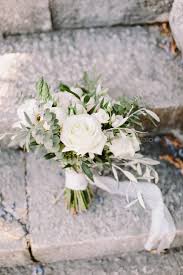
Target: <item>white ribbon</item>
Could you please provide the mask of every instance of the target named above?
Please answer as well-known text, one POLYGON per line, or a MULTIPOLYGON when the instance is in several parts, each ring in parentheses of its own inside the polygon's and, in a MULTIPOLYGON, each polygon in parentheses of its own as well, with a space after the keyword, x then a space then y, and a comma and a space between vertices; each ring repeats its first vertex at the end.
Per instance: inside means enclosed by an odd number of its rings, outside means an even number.
POLYGON ((76 190, 85 190, 87 188, 88 182, 84 174, 82 173, 77 173, 72 169, 66 169, 65 174, 65 187, 69 189, 76 190))
MULTIPOLYGON (((147 240, 144 246, 145 249, 149 251, 156 248, 159 253, 165 249, 169 248, 175 237, 176 233, 176 228, 173 220, 169 211, 163 202, 163 198, 160 190, 157 185, 150 183, 146 182, 134 183, 136 188, 129 188, 129 182, 125 181, 117 183, 112 177, 94 176, 94 182, 89 181, 92 184, 112 194, 116 194, 124 196, 127 196, 132 199, 137 199, 137 192, 140 192, 144 200, 146 205, 151 209, 151 224, 147 240)), ((86 177, 82 174, 78 174, 73 171, 66 171, 66 186, 71 189, 76 190, 82 190, 86 189, 87 185, 87 181, 86 177)))

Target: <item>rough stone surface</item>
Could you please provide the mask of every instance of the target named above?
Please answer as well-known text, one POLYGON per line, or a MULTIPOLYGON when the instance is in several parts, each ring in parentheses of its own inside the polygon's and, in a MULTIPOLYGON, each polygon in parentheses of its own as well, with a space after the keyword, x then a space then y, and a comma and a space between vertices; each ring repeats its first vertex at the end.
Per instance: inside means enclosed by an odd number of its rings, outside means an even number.
POLYGON ((25 170, 25 163, 23 158, 23 154, 12 150, 10 151, 1 151, 0 156, 0 176, 1 174, 0 183, 0 266, 4 265, 9 266, 17 264, 25 264, 30 261, 29 254, 27 248, 26 238, 27 230, 26 232, 27 212, 25 190, 25 170))
MULTIPOLYGON (((62 175, 59 166, 50 162, 41 160, 35 160, 34 156, 29 156, 27 160, 27 176, 28 190, 30 197, 29 205, 30 207, 29 213, 30 223, 30 241, 33 253, 36 259, 44 263, 62 260, 78 259, 102 256, 129 251, 143 250, 143 246, 147 237, 150 220, 150 216, 148 210, 144 211, 138 204, 127 210, 124 208, 127 203, 125 199, 119 196, 113 196, 99 189, 95 190, 95 198, 91 207, 87 213, 76 216, 70 215, 65 209, 62 195, 64 186, 64 179, 62 175), (54 198, 60 195, 60 199, 54 205, 54 198)), ((177 238, 174 245, 180 246, 183 242, 183 192, 182 177, 177 175, 177 171, 166 163, 162 162, 158 169, 160 177, 160 186, 165 197, 165 202, 174 216, 177 228, 177 238)), ((146 153, 151 155, 155 154, 156 158, 159 153, 157 148, 151 144, 146 153)))
POLYGON ((19 33, 27 33, 41 31, 47 31, 51 29, 51 22, 49 8, 48 4, 48 0, 44 0, 38 1, 34 0, 30 1, 18 0, 1 0, 0 9, 0 33, 10 34, 19 33))
POLYGON ((174 119, 167 120, 166 114, 170 114, 169 110, 163 113, 165 125, 171 121, 171 126, 176 126, 176 120, 183 124, 180 118, 183 112, 182 108, 183 98, 183 72, 180 57, 175 58, 171 58, 168 53, 159 47, 159 44, 165 42, 166 38, 160 35, 158 27, 154 27, 144 28, 140 27, 126 28, 119 27, 117 28, 107 29, 75 30, 75 32, 69 31, 46 34, 27 36, 10 37, 5 40, 0 40, 0 110, 1 114, 0 133, 10 129, 10 125, 17 119, 16 114, 16 110, 19 104, 26 98, 35 95, 35 83, 40 76, 44 76, 54 88, 56 84, 56 81, 60 80, 71 83, 78 81, 81 77, 84 70, 92 70, 95 66, 97 71, 103 75, 104 83, 110 90, 111 95, 116 97, 121 95, 136 96, 142 96, 144 102, 148 105, 152 107, 160 108, 161 112, 171 107, 175 114, 174 119))
POLYGON ((43 269, 38 266, 15 267, 13 268, 0 268, 0 275, 30 275, 32 271, 39 271, 41 272, 36 274, 55 275, 83 275, 87 274, 92 275, 94 274, 99 275, 160 275, 181 275, 183 271, 183 253, 182 249, 175 249, 166 254, 158 255, 146 253, 139 253, 121 254, 120 256, 100 258, 89 260, 88 261, 84 260, 61 262, 50 264, 45 265, 43 269), (45 273, 41 273, 42 269, 45 273))
POLYGON ((173 4, 172 10, 171 11, 169 20, 172 32, 175 40, 178 47, 182 52, 183 55, 183 1, 181 0, 175 0, 173 4))
POLYGON ((84 0, 51 0, 50 4, 52 13, 53 24, 55 29, 74 27, 72 28, 80 27, 109 26, 119 24, 125 24, 129 25, 134 24, 144 23, 161 22, 168 21, 168 16, 173 0, 147 0, 149 1, 141 0, 122 0, 124 1, 116 0, 93 0, 95 1, 88 0, 82 1, 84 0))

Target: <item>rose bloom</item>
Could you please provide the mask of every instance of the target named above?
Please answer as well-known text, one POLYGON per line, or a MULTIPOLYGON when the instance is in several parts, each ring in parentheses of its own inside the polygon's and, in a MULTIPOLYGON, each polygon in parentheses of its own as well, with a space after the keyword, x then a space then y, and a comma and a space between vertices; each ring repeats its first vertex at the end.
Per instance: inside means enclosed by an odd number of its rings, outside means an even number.
POLYGON ((82 114, 78 115, 74 115, 69 117, 64 121, 62 130, 61 135, 61 140, 65 146, 63 150, 63 152, 69 151, 73 151, 79 154, 83 155, 87 153, 90 153, 97 154, 101 155, 105 144, 106 144, 107 137, 104 134, 101 129, 101 125, 93 116, 86 114, 82 114))
POLYGON ((140 150, 140 144, 138 140, 135 135, 131 136, 128 136, 122 133, 121 136, 116 137, 112 140, 110 145, 109 146, 110 151, 112 152, 115 157, 125 159, 129 159, 133 158, 136 152, 140 150))

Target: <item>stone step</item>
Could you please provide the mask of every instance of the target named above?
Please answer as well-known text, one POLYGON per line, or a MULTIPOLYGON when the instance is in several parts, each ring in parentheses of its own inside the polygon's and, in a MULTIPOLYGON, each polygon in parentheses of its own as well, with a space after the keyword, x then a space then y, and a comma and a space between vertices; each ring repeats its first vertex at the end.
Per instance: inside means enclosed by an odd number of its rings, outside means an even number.
POLYGON ((28 224, 27 215, 26 190, 25 185, 25 160, 23 154, 20 152, 16 152, 12 150, 10 151, 1 151, 0 154, 0 221, 0 266, 25 265, 31 262, 29 253, 28 248, 28 239, 27 222, 28 224))
POLYGON ((178 48, 181 50, 183 57, 183 2, 180 0, 175 0, 173 4, 173 6, 170 15, 170 19, 169 19, 172 32, 178 48))
MULTIPOLYGON (((142 251, 145 240, 146 240, 150 222, 150 213, 147 209, 143 210, 138 204, 128 209, 123 209, 127 204, 126 199, 119 196, 113 196, 99 189, 94 189, 95 197, 91 206, 88 212, 73 217, 65 208, 62 195, 64 186, 64 179, 59 165, 50 161, 45 161, 36 159, 31 155, 25 156, 22 152, 11 150, 1 151, 0 158, 0 192, 1 196, 0 207, 0 266, 26 265, 31 263, 34 259, 44 264, 64 260, 68 260, 90 258, 137 251, 142 251), (54 198, 59 198, 56 203, 54 198)), ((165 201, 175 220, 177 231, 177 235, 173 244, 174 248, 183 245, 183 193, 182 176, 178 174, 176 169, 162 161, 158 168, 160 179, 160 187, 163 193, 165 201)), ((157 158, 161 152, 160 147, 150 138, 142 149, 143 154, 157 158)))
MULTIPOLYGON (((129 209, 125 209, 127 202, 125 198, 111 195, 99 189, 95 189, 95 197, 91 206, 90 210, 83 214, 72 216, 65 208, 63 198, 64 178, 61 170, 57 164, 51 162, 35 159, 35 157, 29 155, 27 158, 27 180, 29 200, 29 204, 30 242, 33 255, 39 261, 43 263, 56 262, 56 261, 80 259, 96 257, 101 257, 118 253, 143 250, 145 241, 148 233, 150 222, 150 213, 146 208, 145 212, 138 203, 129 209), (56 204, 54 200, 59 197, 56 204)), ((182 175, 178 174, 176 169, 162 161, 158 168, 160 179, 159 185, 164 195, 166 205, 168 206, 176 222, 177 234, 173 246, 179 246, 183 245, 183 194, 182 175)), ((160 147, 151 140, 142 151, 146 154, 158 158, 160 151, 160 147)))
POLYGON ((51 0, 50 4, 52 15, 53 25, 55 29, 66 28, 88 27, 99 26, 109 26, 119 24, 124 24, 129 25, 149 23, 160 22, 168 21, 168 17, 171 6, 174 0, 147 0, 149 1, 141 0, 122 0, 124 1, 116 0, 111 0, 107 1, 103 0, 96 0, 92 1, 88 0, 83 1, 81 0, 76 1, 74 0, 67 0, 63 1, 57 0, 51 0))
POLYGON ((16 110, 21 102, 26 98, 35 95, 35 82, 43 75, 53 87, 56 87, 56 81, 61 80, 70 83, 77 82, 81 77, 84 70, 90 71, 94 68, 103 75, 104 85, 110 88, 110 94, 116 97, 124 95, 131 96, 141 96, 146 105, 157 109, 162 119, 162 126, 167 127, 179 127, 183 124, 182 120, 183 108, 183 70, 180 56, 172 57, 164 50, 160 47, 163 43, 166 45, 168 39, 160 34, 159 27, 131 27, 127 28, 119 27, 108 29, 103 28, 99 29, 81 30, 58 32, 53 33, 15 36, 0 40, 0 111, 1 115, 0 122, 0 133, 10 130, 11 126, 16 120, 16 110))
POLYGON ((173 1, 174 0, 122 0, 124 1, 116 0, 105 1, 103 0, 97 0, 93 1, 87 0, 84 1, 80 0, 77 1, 73 0, 41 0, 37 1, 35 0, 26 2, 23 0, 15 1, 17 0, 1 0, 0 19, 0 33, 7 35, 8 34, 16 34, 49 31, 53 29, 89 27, 110 26, 121 24, 126 25, 143 24, 168 21, 169 14, 173 1))
POLYGON ((49 264, 43 266, 35 265, 31 265, 7 268, 5 267, 0 268, 0 275, 42 275, 83 275, 87 274, 91 275, 95 274, 96 275, 181 275, 183 271, 183 249, 182 248, 178 249, 173 249, 169 251, 169 253, 160 255, 143 252, 139 253, 127 253, 129 254, 121 253, 120 255, 93 259, 87 260, 81 260, 60 262, 49 264))
POLYGON ((49 7, 49 0, 40 0, 38 1, 34 0, 30 1, 18 0, 19 1, 13 0, 1 0, 0 19, 0 34, 14 34, 38 32, 48 31, 52 28, 50 12, 49 7))

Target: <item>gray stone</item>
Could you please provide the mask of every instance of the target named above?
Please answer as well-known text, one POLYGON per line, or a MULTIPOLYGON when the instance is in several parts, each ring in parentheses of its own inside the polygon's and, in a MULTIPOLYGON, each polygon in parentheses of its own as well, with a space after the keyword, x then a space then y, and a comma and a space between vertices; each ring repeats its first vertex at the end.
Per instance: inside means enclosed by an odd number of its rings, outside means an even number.
POLYGON ((19 33, 27 33, 41 31, 46 31, 51 30, 51 21, 49 9, 49 5, 48 0, 44 0, 38 1, 34 0, 30 1, 18 0, 1 0, 0 15, 0 33, 10 34, 19 33))
POLYGON ((181 0, 175 0, 173 4, 173 6, 171 11, 169 20, 172 32, 178 48, 182 51, 182 55, 183 53, 183 1, 181 0))
MULTIPOLYGON (((61 170, 58 164, 47 161, 37 160, 31 154, 27 161, 27 177, 28 189, 30 197, 29 211, 30 225, 30 241, 34 257, 38 260, 44 263, 62 260, 79 259, 97 257, 130 251, 143 250, 143 246, 147 237, 150 221, 150 214, 148 210, 145 211, 137 204, 128 210, 124 208, 127 203, 125 199, 119 196, 113 196, 101 190, 95 190, 95 197, 91 206, 88 212, 77 216, 72 216, 65 208, 63 198, 64 178, 61 174, 61 170), (54 203, 57 197, 59 197, 58 203, 54 203)), ((183 194, 182 177, 176 174, 176 170, 162 161, 158 169, 160 177, 160 187, 164 193, 166 203, 173 215, 177 226, 177 237, 173 245, 179 246, 183 245, 183 194)), ((156 158, 159 153, 159 148, 151 145, 146 154, 151 154, 156 151, 156 158)))
POLYGON ((18 151, 10 150, 1 151, 0 160, 0 176, 1 174, 0 183, 0 190, 1 200, 3 205, 6 210, 18 220, 25 224, 27 221, 27 206, 26 202, 25 179, 25 162, 23 153, 18 151))
MULTIPOLYGON (((92 259, 87 261, 85 260, 70 261, 53 263, 54 264, 48 264, 44 266, 45 275, 83 275, 87 274, 92 275, 92 274, 101 275, 147 275, 178 275, 182 274, 183 268, 183 253, 182 249, 175 249, 166 254, 159 255, 142 252, 144 253, 138 253, 120 254, 119 256, 115 256, 100 258, 92 259)), ((30 266, 22 267, 6 268, 0 268, 0 275, 30 275, 32 270, 34 271, 35 267, 30 266)))
POLYGON ((39 77, 44 76, 53 88, 56 87, 56 83, 60 80, 70 83, 78 81, 81 77, 84 70, 91 70, 96 67, 96 70, 103 75, 104 83, 109 88, 110 94, 115 97, 124 95, 131 96, 142 96, 144 102, 151 107, 158 108, 163 114, 163 119, 162 124, 175 127, 177 119, 182 126, 183 123, 181 117, 183 113, 182 102, 183 104, 183 76, 180 57, 173 58, 165 51, 158 46, 161 43, 166 43, 166 38, 161 36, 158 27, 150 27, 146 28, 140 27, 126 28, 118 27, 120 28, 103 29, 99 29, 68 31, 28 36, 9 37, 5 40, 0 40, 0 111, 1 115, 0 122, 0 134, 10 129, 11 125, 17 120, 16 111, 19 105, 24 99, 35 95, 35 83, 39 77), (175 113, 172 120, 172 112, 175 113))
MULTIPOLYGON (((33 157, 28 157, 28 165, 27 169, 28 173, 27 179, 30 198, 30 208, 29 212, 30 224, 30 241, 33 253, 35 258, 42 262, 51 262, 55 261, 94 257, 137 248, 143 248, 143 244, 147 235, 147 229, 142 232, 140 218, 142 219, 141 209, 137 208, 134 214, 130 214, 132 210, 124 211, 125 201, 118 197, 109 195, 98 189, 96 195, 90 210, 87 213, 76 216, 72 216, 65 208, 62 194, 64 187, 64 177, 60 175, 61 169, 56 165, 52 166, 50 162, 37 160, 33 157), (60 195, 60 199, 57 204, 54 204, 55 199, 60 195)), ((148 222, 147 218, 143 223, 147 226, 148 222)))
POLYGON ((51 0, 50 6, 51 8, 54 28, 58 29, 63 28, 69 28, 101 26, 108 26, 120 24, 124 24, 131 25, 145 23, 163 22, 168 21, 168 16, 173 0, 147 0, 149 1, 141 0, 122 0, 124 1, 116 0, 98 0, 92 1, 88 0, 82 1, 84 0, 51 0))
POLYGON ((26 226, 27 220, 27 208, 26 204, 25 183, 25 163, 23 158, 23 154, 19 152, 11 151, 1 151, 0 158, 0 173, 1 177, 0 180, 0 266, 5 265, 5 266, 18 265, 22 265, 30 262, 30 258, 29 253, 27 247, 27 230, 26 226))

